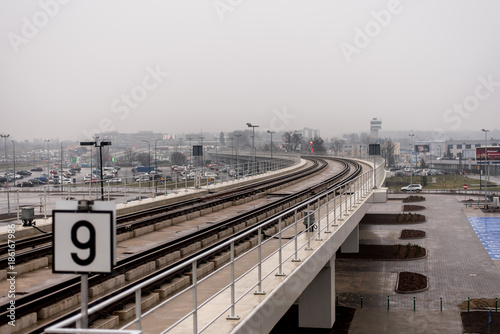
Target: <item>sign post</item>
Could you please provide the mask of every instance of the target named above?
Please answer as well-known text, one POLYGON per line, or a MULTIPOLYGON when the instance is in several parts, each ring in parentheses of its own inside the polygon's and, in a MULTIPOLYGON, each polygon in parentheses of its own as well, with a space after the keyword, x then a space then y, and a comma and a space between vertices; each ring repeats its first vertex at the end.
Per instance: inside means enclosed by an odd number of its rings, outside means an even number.
POLYGON ((56 204, 56 210, 53 210, 53 273, 60 273, 81 274, 81 307, 82 315, 80 328, 88 328, 88 275, 94 273, 112 273, 113 267, 116 263, 116 208, 113 202, 98 202, 81 200, 77 201, 61 201, 56 204))
POLYGON ((468 188, 468 186, 469 185, 465 184, 464 183, 463 188, 465 191, 465 198, 464 198, 466 202, 466 195, 467 193, 466 192, 468 188))
POLYGON ((374 184, 373 189, 377 189, 376 182, 376 156, 379 155, 380 155, 380 144, 369 144, 369 155, 373 155, 374 159, 374 165, 373 169, 374 173, 374 184))

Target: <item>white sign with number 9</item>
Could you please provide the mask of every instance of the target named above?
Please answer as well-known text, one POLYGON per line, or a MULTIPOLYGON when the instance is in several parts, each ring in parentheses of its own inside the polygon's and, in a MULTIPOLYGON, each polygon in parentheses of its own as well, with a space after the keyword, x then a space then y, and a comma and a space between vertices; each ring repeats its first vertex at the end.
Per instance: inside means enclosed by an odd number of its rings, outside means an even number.
POLYGON ((111 273, 113 262, 113 213, 110 211, 102 211, 80 212, 60 210, 54 210, 53 221, 53 273, 111 273))

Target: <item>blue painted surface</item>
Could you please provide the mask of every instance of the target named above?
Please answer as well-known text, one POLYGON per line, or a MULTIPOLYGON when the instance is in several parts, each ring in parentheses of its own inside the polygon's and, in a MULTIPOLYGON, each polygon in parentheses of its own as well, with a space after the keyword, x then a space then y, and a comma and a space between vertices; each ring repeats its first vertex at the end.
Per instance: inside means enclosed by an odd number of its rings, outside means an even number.
POLYGON ((492 258, 493 259, 500 259, 500 217, 468 217, 469 220, 477 235, 481 241, 492 258))

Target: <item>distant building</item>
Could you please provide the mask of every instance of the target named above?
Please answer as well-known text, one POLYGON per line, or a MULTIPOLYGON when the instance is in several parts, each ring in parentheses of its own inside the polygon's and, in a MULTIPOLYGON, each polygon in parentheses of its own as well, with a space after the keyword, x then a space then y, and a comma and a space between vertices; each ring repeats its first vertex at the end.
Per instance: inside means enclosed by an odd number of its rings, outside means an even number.
POLYGON ((370 122, 370 137, 375 140, 378 139, 379 134, 378 133, 379 129, 380 131, 382 127, 381 128, 382 121, 381 119, 373 118, 370 122))
MULTIPOLYGON (((450 155, 457 158, 461 158, 463 153, 463 158, 475 158, 475 148, 484 147, 485 143, 485 139, 479 139, 477 140, 450 140, 446 141, 446 147, 450 155)), ((491 138, 488 141, 488 147, 493 146, 500 146, 500 140, 491 138)))
POLYGON ((303 128, 302 132, 302 136, 303 138, 308 140, 310 139, 319 138, 320 136, 320 131, 317 129, 303 128))

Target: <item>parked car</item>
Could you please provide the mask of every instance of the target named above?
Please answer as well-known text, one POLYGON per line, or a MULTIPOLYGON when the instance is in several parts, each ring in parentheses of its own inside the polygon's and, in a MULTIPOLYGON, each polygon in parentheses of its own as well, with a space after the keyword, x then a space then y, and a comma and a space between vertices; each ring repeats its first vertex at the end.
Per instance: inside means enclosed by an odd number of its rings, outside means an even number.
POLYGON ((423 187, 419 184, 411 184, 405 187, 402 187, 401 190, 403 192, 421 192, 422 188, 423 187))
POLYGON ((122 182, 121 178, 112 178, 114 179, 109 179, 104 182, 111 183, 120 183, 122 182))
POLYGON ((23 176, 30 176, 33 174, 30 171, 26 170, 21 170, 16 173, 23 176))
POLYGON ((15 185, 18 187, 33 187, 33 183, 29 181, 23 181, 18 183, 15 185))
POLYGON ((36 168, 32 168, 31 171, 35 171, 38 172, 43 171, 43 168, 39 167, 34 167, 36 168))
POLYGON ((138 200, 146 199, 149 197, 145 196, 136 196, 138 197, 134 197, 127 200, 127 202, 137 201, 138 200))

